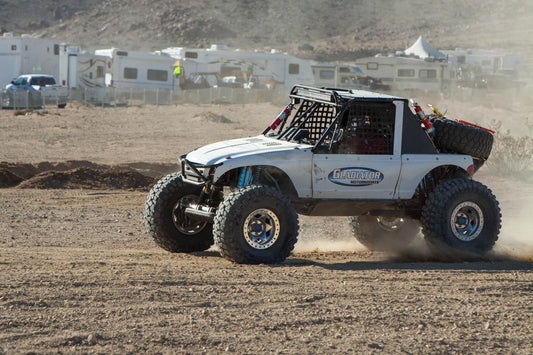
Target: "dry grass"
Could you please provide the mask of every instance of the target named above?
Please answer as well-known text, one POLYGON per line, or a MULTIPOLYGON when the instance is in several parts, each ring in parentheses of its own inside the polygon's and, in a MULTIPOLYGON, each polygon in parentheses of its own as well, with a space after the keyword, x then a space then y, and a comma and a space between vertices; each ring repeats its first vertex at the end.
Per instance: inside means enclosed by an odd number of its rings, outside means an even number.
POLYGON ((493 123, 492 128, 497 132, 494 137, 494 142, 491 155, 487 163, 490 168, 496 173, 505 174, 513 173, 519 176, 524 175, 533 168, 533 138, 531 138, 533 131, 533 126, 528 126, 529 134, 521 137, 513 136, 508 130, 500 133, 501 121, 493 123))

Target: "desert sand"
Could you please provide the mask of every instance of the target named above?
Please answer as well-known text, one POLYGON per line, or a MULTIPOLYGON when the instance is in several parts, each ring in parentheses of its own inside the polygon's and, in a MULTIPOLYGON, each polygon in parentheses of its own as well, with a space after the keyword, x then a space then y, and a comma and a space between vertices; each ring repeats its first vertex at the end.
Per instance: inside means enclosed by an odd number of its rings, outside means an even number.
MULTIPOLYGON (((196 147, 219 140, 259 134, 282 108, 268 103, 244 105, 184 105, 107 108, 85 106, 73 103, 63 110, 49 108, 15 116, 12 110, 0 110, 0 171, 5 183, 9 171, 22 180, 0 189, 0 354, 37 353, 231 353, 246 354, 269 353, 502 353, 531 354, 532 348, 533 234, 529 226, 533 207, 533 180, 526 173, 510 174, 502 166, 486 164, 475 177, 490 187, 499 199, 503 215, 503 228, 495 250, 485 258, 474 260, 442 260, 428 253, 421 239, 403 254, 391 255, 369 252, 351 237, 346 218, 300 218, 301 232, 294 254, 280 265, 238 265, 221 258, 215 248, 198 254, 171 254, 157 247, 144 230, 142 212, 149 185, 157 178, 174 170, 177 157, 196 147)), ((517 136, 526 134, 530 120, 527 109, 454 101, 438 101, 439 108, 487 126, 502 120, 501 130, 517 136)))

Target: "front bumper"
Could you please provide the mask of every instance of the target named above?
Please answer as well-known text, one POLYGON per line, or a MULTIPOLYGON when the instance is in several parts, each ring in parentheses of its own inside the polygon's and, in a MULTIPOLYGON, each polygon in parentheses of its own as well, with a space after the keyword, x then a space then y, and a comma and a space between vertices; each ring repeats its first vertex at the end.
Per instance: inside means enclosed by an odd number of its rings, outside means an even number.
POLYGON ((196 185, 202 185, 211 182, 215 169, 219 166, 223 164, 221 163, 213 165, 204 165, 192 162, 186 159, 186 155, 182 155, 179 159, 179 163, 181 168, 181 172, 183 180, 196 185))

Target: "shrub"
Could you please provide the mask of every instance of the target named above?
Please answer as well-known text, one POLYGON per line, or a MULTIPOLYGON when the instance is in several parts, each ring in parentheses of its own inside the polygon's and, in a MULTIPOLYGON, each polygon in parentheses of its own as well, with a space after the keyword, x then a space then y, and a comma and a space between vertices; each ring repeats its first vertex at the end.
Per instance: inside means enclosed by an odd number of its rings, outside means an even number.
POLYGON ((486 164, 496 172, 506 173, 504 174, 513 173, 520 175, 525 173, 532 168, 533 158, 533 139, 531 136, 532 127, 529 125, 529 134, 522 137, 516 137, 511 135, 509 130, 502 132, 498 130, 501 126, 501 122, 493 122, 491 129, 496 131, 494 142, 491 154, 486 164))

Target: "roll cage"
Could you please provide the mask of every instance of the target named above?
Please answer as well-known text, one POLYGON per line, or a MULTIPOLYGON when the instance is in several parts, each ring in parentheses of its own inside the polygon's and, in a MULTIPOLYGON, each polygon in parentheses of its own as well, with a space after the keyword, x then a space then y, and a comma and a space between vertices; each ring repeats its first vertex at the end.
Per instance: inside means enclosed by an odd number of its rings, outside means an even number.
POLYGON ((293 87, 289 96, 292 104, 296 111, 292 118, 281 123, 275 138, 290 141, 296 141, 313 145, 313 152, 320 147, 327 147, 330 149, 339 132, 341 118, 353 103, 359 101, 381 101, 406 100, 401 98, 364 91, 358 90, 323 88, 317 88, 298 85, 293 87))

